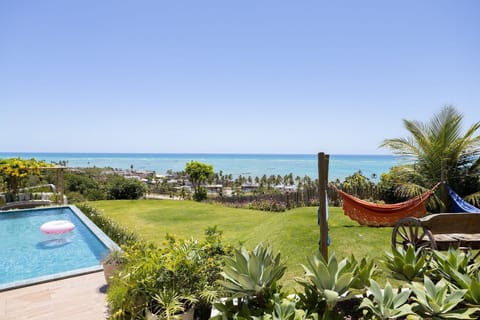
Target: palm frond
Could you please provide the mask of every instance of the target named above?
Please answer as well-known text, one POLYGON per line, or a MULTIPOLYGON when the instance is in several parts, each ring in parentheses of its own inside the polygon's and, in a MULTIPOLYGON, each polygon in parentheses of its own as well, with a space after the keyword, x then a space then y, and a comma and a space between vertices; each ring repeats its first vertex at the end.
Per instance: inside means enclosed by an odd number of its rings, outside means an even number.
POLYGON ((478 208, 480 208, 480 191, 479 191, 465 197, 465 200, 472 204, 474 206, 478 208))

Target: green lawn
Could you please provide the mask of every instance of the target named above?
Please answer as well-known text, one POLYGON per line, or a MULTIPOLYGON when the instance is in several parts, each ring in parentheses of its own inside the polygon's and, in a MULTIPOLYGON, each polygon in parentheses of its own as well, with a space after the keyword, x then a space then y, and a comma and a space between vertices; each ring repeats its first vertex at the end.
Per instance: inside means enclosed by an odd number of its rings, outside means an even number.
MULTIPOLYGON (((193 237, 198 239, 203 238, 204 232, 207 227, 215 225, 224 232, 224 241, 236 245, 243 242, 248 248, 253 248, 258 242, 270 242, 276 250, 280 251, 288 266, 284 284, 289 287, 294 285, 294 277, 302 275, 301 263, 305 263, 306 258, 318 252, 319 228, 317 224, 317 207, 300 208, 281 213, 272 213, 253 210, 229 208, 225 206, 200 203, 189 201, 159 200, 118 200, 116 201, 106 201, 90 202, 92 206, 102 210, 108 216, 141 235, 146 240, 161 244, 167 233, 183 238, 193 237)), ((383 255, 384 251, 389 249, 392 228, 375 228, 361 226, 344 215, 341 208, 329 207, 329 221, 331 244, 329 248, 329 255, 333 252, 340 258, 347 257, 353 253, 358 259, 366 255, 378 261, 383 255)))

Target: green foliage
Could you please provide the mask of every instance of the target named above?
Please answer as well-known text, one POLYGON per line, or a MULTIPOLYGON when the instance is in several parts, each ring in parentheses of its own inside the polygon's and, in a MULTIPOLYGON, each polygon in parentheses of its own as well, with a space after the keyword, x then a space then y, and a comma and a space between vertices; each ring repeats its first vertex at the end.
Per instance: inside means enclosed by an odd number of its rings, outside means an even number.
POLYGON ((225 265, 221 274, 224 279, 219 282, 227 293, 231 294, 234 298, 245 298, 254 296, 257 302, 260 306, 264 305, 276 288, 277 283, 285 273, 286 267, 280 260, 280 253, 275 255, 271 246, 260 243, 250 253, 244 246, 239 250, 235 248, 233 257, 225 257, 225 265))
POLYGON ((276 293, 273 298, 273 311, 270 313, 266 313, 261 316, 255 316, 251 319, 258 320, 304 320, 308 319, 317 320, 318 316, 317 314, 311 315, 307 315, 305 311, 301 309, 296 309, 296 303, 286 298, 282 298, 280 294, 276 293))
POLYGON ((109 264, 118 266, 123 265, 126 261, 125 256, 123 251, 118 249, 111 249, 109 253, 102 261, 102 263, 107 264, 109 264))
POLYGON ((201 242, 193 239, 187 240, 178 240, 168 235, 163 249, 152 244, 138 243, 124 247, 125 256, 125 262, 121 271, 113 280, 107 296, 112 312, 118 319, 143 318, 150 312, 164 319, 172 319, 177 312, 189 309, 194 304, 207 304, 218 298, 215 281, 218 277, 223 255, 228 253, 228 247, 221 244, 221 233, 215 227, 207 230, 207 238, 201 242))
POLYGON ((381 174, 378 186, 381 193, 381 198, 387 203, 398 203, 406 200, 409 198, 404 195, 398 192, 397 188, 401 185, 408 183, 414 166, 408 165, 399 165, 391 168, 389 172, 381 174))
POLYGON ((457 309, 457 306, 462 303, 466 290, 461 290, 451 287, 448 282, 443 279, 435 284, 425 275, 423 284, 419 283, 412 283, 412 288, 415 296, 412 299, 417 302, 413 307, 413 311, 423 318, 434 319, 477 319, 473 314, 480 309, 472 308, 457 309))
POLYGON ((178 319, 178 314, 182 313, 186 311, 186 305, 192 305, 197 302, 196 298, 193 296, 181 296, 175 291, 171 289, 163 289, 152 298, 156 304, 152 313, 156 315, 158 319, 173 320, 178 319), (187 301, 187 303, 184 302, 187 301))
POLYGON ((254 200, 248 204, 248 208, 257 210, 275 212, 282 212, 286 211, 287 207, 283 202, 277 201, 273 199, 263 199, 259 200, 254 200))
POLYGON ((346 177, 344 181, 341 185, 341 189, 353 195, 357 196, 361 198, 367 198, 369 194, 372 194, 372 190, 376 185, 363 175, 361 171, 358 171, 351 175, 346 177))
POLYGON ((207 199, 207 189, 201 186, 194 192, 193 196, 193 200, 200 202, 201 201, 207 199))
POLYGON ((474 306, 480 307, 480 273, 477 268, 476 272, 470 274, 462 273, 460 271, 452 269, 450 274, 453 281, 455 285, 461 289, 467 290, 465 294, 465 301, 471 305, 476 305, 474 306))
POLYGON ((206 192, 202 192, 201 184, 214 175, 213 166, 205 164, 196 161, 192 161, 187 163, 185 168, 185 172, 189 177, 189 179, 193 186, 194 190, 194 200, 199 201, 206 199, 206 192))
POLYGON ((86 203, 77 204, 77 207, 96 225, 116 243, 121 246, 124 245, 128 245, 132 243, 140 241, 138 235, 128 230, 124 227, 114 220, 106 216, 97 209, 93 207, 86 203))
MULTIPOLYGON (((445 106, 439 113, 434 115, 429 122, 425 123, 417 121, 403 120, 404 126, 411 135, 406 138, 385 139, 381 146, 391 149, 394 153, 406 156, 414 160, 415 164, 404 181, 416 184, 428 190, 444 178, 460 195, 464 195, 467 190, 474 192, 478 190, 479 184, 478 174, 480 169, 478 158, 480 151, 480 136, 475 134, 480 128, 480 122, 476 122, 463 133, 462 126, 463 115, 458 112, 453 106, 445 106)), ((443 207, 447 207, 449 201, 448 194, 443 191, 441 198, 443 207)))
POLYGON ((113 175, 108 179, 107 186, 107 198, 115 200, 122 199, 139 199, 144 195, 145 191, 145 187, 143 183, 135 179, 128 179, 122 176, 117 175, 113 175))
POLYGON ((351 288, 358 289, 363 289, 369 285, 372 278, 378 274, 378 269, 376 264, 372 260, 367 257, 363 257, 358 263, 355 258, 352 254, 351 257, 348 262, 348 263, 353 271, 354 278, 351 284, 351 288))
POLYGON ((218 281, 224 292, 231 297, 214 305, 220 313, 219 319, 243 318, 260 317, 273 312, 274 295, 280 291, 277 283, 285 272, 286 268, 284 264, 280 261, 280 253, 274 254, 273 250, 270 245, 264 245, 260 243, 251 251, 247 251, 244 246, 240 249, 235 249, 232 257, 225 257, 225 264, 221 273, 222 279, 218 281), (235 304, 232 302, 236 300, 235 304))
POLYGON ((349 298, 351 287, 355 280, 354 265, 345 259, 338 262, 334 252, 327 262, 321 257, 315 256, 311 259, 307 259, 307 265, 302 265, 305 271, 304 279, 299 278, 295 280, 304 288, 305 293, 299 295, 303 306, 308 310, 322 313, 325 312, 324 305, 328 311, 333 311, 339 301, 349 298))
POLYGON ((422 276, 427 266, 426 255, 423 254, 421 249, 415 250, 414 246, 409 246, 406 250, 400 247, 392 248, 392 252, 385 252, 385 256, 386 260, 385 263, 389 269, 393 272, 395 277, 402 280, 411 281, 418 277, 422 276))
POLYGON ((367 309, 369 313, 373 314, 373 318, 382 320, 391 319, 395 319, 406 316, 413 313, 411 305, 407 304, 411 291, 407 290, 398 292, 394 290, 388 281, 383 291, 380 287, 377 282, 371 279, 369 288, 368 288, 371 293, 373 300, 369 297, 365 297, 359 307, 362 309, 367 309))
POLYGON ((473 263, 473 256, 470 250, 466 252, 457 248, 449 248, 449 250, 445 253, 436 250, 432 252, 433 256, 429 266, 429 277, 438 280, 443 278, 451 282, 455 282, 454 271, 463 274, 471 275, 479 270, 479 264, 473 263))
POLYGON ((86 172, 67 172, 64 174, 65 188, 65 192, 70 202, 78 202, 83 199, 92 201, 105 199, 106 197, 105 193, 99 183, 101 177, 97 176, 92 176, 86 172))

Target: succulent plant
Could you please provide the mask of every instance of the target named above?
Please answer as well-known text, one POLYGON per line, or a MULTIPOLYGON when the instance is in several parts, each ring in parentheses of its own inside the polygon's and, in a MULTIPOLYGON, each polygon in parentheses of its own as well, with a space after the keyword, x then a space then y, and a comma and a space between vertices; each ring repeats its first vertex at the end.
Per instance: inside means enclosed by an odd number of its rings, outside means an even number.
POLYGON ((472 314, 480 310, 477 308, 463 308, 459 309, 458 306, 462 301, 467 290, 463 289, 457 289, 451 286, 446 280, 442 279, 435 284, 431 280, 429 277, 425 276, 423 284, 419 283, 412 283, 412 287, 414 294, 413 300, 416 302, 413 306, 413 311, 423 318, 432 319, 477 319, 477 317, 472 314))
POLYGON ((359 308, 368 310, 368 312, 372 313, 375 319, 395 319, 409 315, 413 313, 411 305, 407 304, 411 291, 412 290, 395 291, 388 281, 383 291, 374 280, 371 279, 369 289, 373 299, 365 297, 359 307, 359 308))
POLYGON ((328 310, 332 310, 341 299, 347 298, 350 292, 351 286, 355 279, 352 265, 348 263, 348 259, 344 259, 338 262, 334 253, 332 254, 327 262, 321 257, 315 256, 311 259, 307 259, 307 265, 302 265, 305 271, 305 279, 296 279, 297 282, 305 288, 306 294, 301 297, 305 301, 310 300, 317 295, 318 302, 325 301, 328 310))
POLYGON ((406 250, 402 248, 392 248, 392 253, 386 252, 384 257, 386 258, 385 263, 390 270, 394 273, 394 276, 402 280, 411 281, 416 278, 422 276, 427 266, 427 262, 425 254, 422 253, 422 249, 416 249, 412 246, 408 246, 406 250))

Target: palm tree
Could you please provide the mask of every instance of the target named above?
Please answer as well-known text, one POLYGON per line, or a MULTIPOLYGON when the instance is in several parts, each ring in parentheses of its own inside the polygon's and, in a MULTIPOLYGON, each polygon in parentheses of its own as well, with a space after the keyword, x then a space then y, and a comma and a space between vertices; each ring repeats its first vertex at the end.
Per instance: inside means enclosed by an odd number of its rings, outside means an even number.
MULTIPOLYGON (((479 184, 480 162, 479 158, 480 152, 480 135, 475 135, 480 126, 480 122, 474 123, 466 132, 462 134, 462 124, 463 116, 452 106, 446 106, 427 123, 417 121, 403 120, 404 126, 412 136, 405 138, 386 139, 380 146, 389 148, 396 154, 408 157, 414 161, 414 165, 404 166, 403 171, 406 175, 405 183, 400 188, 404 195, 411 196, 416 195, 432 187, 439 181, 445 181, 461 195, 478 191, 479 184)), ((440 196, 444 206, 448 205, 448 196, 444 190, 440 196)), ((480 197, 478 193, 473 198, 480 197)))

